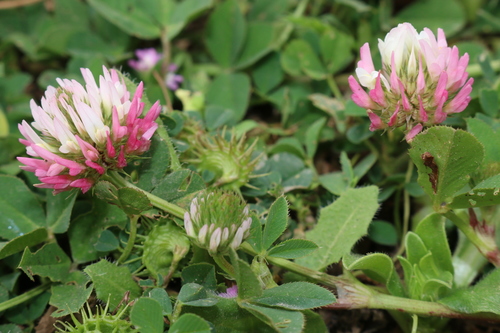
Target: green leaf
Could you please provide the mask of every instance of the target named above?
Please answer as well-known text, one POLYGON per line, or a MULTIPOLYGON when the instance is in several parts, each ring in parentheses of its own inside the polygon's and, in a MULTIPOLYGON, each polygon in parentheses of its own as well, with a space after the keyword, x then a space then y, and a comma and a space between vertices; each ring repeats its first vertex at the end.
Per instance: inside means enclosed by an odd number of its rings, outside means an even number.
POLYGON ((484 148, 473 135, 461 130, 455 130, 449 127, 439 126, 431 128, 415 137, 411 144, 412 148, 409 151, 410 156, 417 167, 418 171, 418 182, 432 199, 433 203, 433 207, 436 212, 443 213, 449 210, 448 206, 451 202, 455 193, 468 183, 471 174, 477 170, 483 159, 484 155, 484 148))
POLYGON ((145 154, 141 155, 142 158, 131 163, 131 166, 126 168, 128 173, 136 172, 140 178, 136 184, 136 186, 146 191, 150 191, 156 187, 166 174, 170 164, 170 157, 167 145, 163 139, 158 135, 154 135, 151 140, 151 147, 145 154))
POLYGON ((330 192, 335 195, 339 196, 343 193, 348 189, 348 184, 345 178, 343 173, 339 171, 330 173, 319 176, 319 181, 322 186, 330 192))
POLYGON ((211 331, 210 326, 205 320, 198 316, 194 314, 190 313, 186 313, 181 316, 169 329, 169 333, 210 333, 211 331))
POLYGON ((258 90, 263 93, 266 94, 271 90, 277 86, 282 82, 284 77, 284 73, 281 67, 280 63, 280 59, 278 53, 274 52, 263 59, 256 64, 251 74, 254 82, 258 90))
POLYGON ((262 292, 262 289, 258 279, 254 272, 252 270, 249 264, 238 258, 235 251, 230 251, 231 258, 231 262, 235 270, 235 276, 238 288, 238 300, 244 300, 253 298, 261 296, 262 292))
POLYGON ((253 64, 266 55, 272 50, 274 39, 274 27, 272 24, 261 22, 253 22, 248 25, 246 39, 235 67, 238 69, 243 69, 253 64))
POLYGON ((68 315, 79 311, 90 296, 92 292, 93 288, 92 286, 86 287, 82 285, 53 285, 51 288, 51 297, 49 303, 54 306, 58 309, 51 314, 52 317, 60 317, 68 315))
POLYGON ((493 162, 500 162, 500 148, 498 144, 496 144, 500 139, 500 132, 493 129, 492 125, 487 123, 481 119, 473 118, 466 119, 468 132, 472 133, 477 140, 484 146, 485 158, 485 164, 493 162))
POLYGON ((0 188, 3 188, 0 192, 0 205, 2 213, 0 215, 0 228, 2 231, 2 238, 10 240, 35 230, 46 225, 46 218, 43 210, 33 193, 27 187, 22 180, 12 176, 0 175, 0 188))
POLYGON ((155 333, 163 333, 164 329, 163 316, 162 312, 163 312, 162 306, 160 304, 157 300, 150 298, 140 297, 134 304, 130 312, 130 320, 132 324, 142 332, 155 333))
POLYGON ((317 149, 319 137, 320 137, 320 133, 325 124, 327 119, 323 117, 319 119, 309 126, 306 132, 305 139, 305 144, 308 158, 313 159, 317 149))
POLYGON ((277 332, 286 333, 301 333, 304 325, 304 317, 301 312, 265 307, 252 304, 245 302, 241 302, 240 306, 251 313, 260 320, 276 330, 277 332))
POLYGON ((331 29, 329 29, 322 35, 320 40, 321 56, 328 72, 333 74, 343 69, 353 61, 353 51, 354 41, 353 37, 342 32, 331 29))
POLYGON ((18 266, 33 280, 33 275, 37 275, 50 278, 53 281, 63 281, 69 273, 69 271, 71 264, 71 260, 57 244, 58 243, 48 243, 34 253, 31 253, 27 247, 24 252, 21 260, 18 266))
POLYGON ((305 310, 307 311, 302 311, 302 312, 305 317, 305 326, 303 330, 303 332, 326 333, 330 332, 329 331, 321 315, 311 310, 305 310))
POLYGON ((301 257, 306 256, 315 251, 318 247, 314 242, 303 239, 290 239, 285 241, 278 244, 270 249, 269 250, 267 255, 280 258, 293 259, 301 257))
POLYGON ((283 197, 279 197, 271 206, 268 214, 263 232, 262 239, 262 245, 264 249, 270 248, 274 242, 278 239, 285 230, 287 226, 288 218, 288 205, 286 199, 283 197))
POLYGON ((62 233, 66 232, 69 226, 70 219, 74 203, 78 192, 75 191, 70 193, 66 192, 60 193, 56 195, 53 195, 50 193, 47 194, 47 225, 53 233, 62 233))
POLYGON ((301 310, 310 309, 330 304, 336 301, 335 297, 331 292, 324 288, 308 282, 293 282, 280 285, 280 286, 264 290, 261 296, 252 300, 252 302, 267 306, 283 308, 293 310, 301 310))
POLYGON ((72 221, 68 233, 73 260, 78 263, 86 262, 98 259, 103 253, 96 250, 94 246, 98 241, 102 231, 112 226, 117 226, 123 229, 128 221, 127 217, 120 208, 106 203, 98 199, 94 199, 92 210, 89 212, 79 216, 72 221))
POLYGON ((453 209, 462 208, 471 208, 476 207, 491 206, 495 205, 500 204, 500 175, 496 175, 489 178, 476 185, 471 191, 464 193, 458 195, 454 197, 452 203, 448 206, 453 209))
POLYGON ((158 196, 167 201, 174 202, 188 195, 192 194, 205 188, 205 184, 200 176, 192 171, 185 169, 179 170, 169 174, 164 178, 152 192, 152 194, 158 196))
POLYGON ((500 288, 497 287, 500 285, 500 269, 497 268, 483 279, 473 286, 466 289, 459 289, 455 291, 447 297, 438 300, 438 302, 458 312, 467 313, 490 312, 500 315, 500 288))
POLYGON ((184 284, 191 283, 195 283, 201 285, 210 290, 216 290, 217 282, 215 274, 215 268, 213 265, 204 263, 197 263, 189 266, 183 269, 181 276, 184 284))
POLYGON ((234 123, 235 115, 234 111, 232 109, 228 109, 221 106, 215 105, 210 105, 205 108, 204 116, 205 120, 205 125, 209 131, 213 131, 220 127, 222 127, 226 125, 230 125, 234 123))
POLYGON ((249 102, 250 90, 251 87, 250 80, 246 74, 242 73, 222 73, 217 76, 209 86, 206 96, 206 102, 207 106, 217 106, 222 108, 231 110, 234 114, 232 122, 236 122, 240 120, 244 117, 249 102))
POLYGON ((246 36, 246 21, 241 12, 237 1, 233 0, 229 0, 216 7, 211 15, 205 27, 206 33, 205 37, 207 48, 214 59, 223 67, 228 68, 233 66, 236 62, 239 54, 244 44, 246 36))
POLYGON ((119 248, 119 241, 118 239, 113 232, 107 229, 101 233, 97 242, 94 246, 95 249, 100 252, 109 252, 119 248))
POLYGON ((87 266, 84 270, 90 277, 93 283, 98 298, 107 304, 109 301, 110 309, 115 309, 121 301, 127 292, 130 292, 130 299, 134 299, 140 296, 141 292, 141 289, 133 279, 131 274, 127 267, 119 267, 103 259, 97 263, 87 266))
POLYGON ((421 221, 420 221, 415 229, 415 233, 420 237, 428 250, 432 253, 434 262, 438 268, 447 271, 453 274, 454 272, 452 261, 451 253, 446 234, 444 217, 435 213, 426 217, 421 221))
POLYGON ((269 155, 274 154, 282 152, 287 152, 295 155, 300 158, 304 158, 306 154, 303 148, 302 144, 297 138, 293 137, 286 137, 284 138, 280 138, 276 143, 276 144, 269 149, 269 155))
POLYGON ((152 208, 152 205, 144 192, 131 188, 126 187, 118 189, 118 196, 120 203, 120 205, 126 214, 131 215, 137 215, 146 210, 152 208))
POLYGON ((324 80, 327 74, 326 70, 321 63, 317 55, 309 43, 305 40, 295 39, 287 45, 281 56, 281 63, 285 71, 291 75, 296 76, 300 76, 302 71, 311 78, 318 80, 324 80))
POLYGON ((168 294, 165 289, 161 288, 154 288, 148 292, 150 297, 155 300, 158 301, 162 308, 163 314, 164 315, 168 315, 172 314, 172 304, 168 294))
POLYGON ((203 286, 196 283, 188 283, 183 285, 179 293, 178 297, 178 301, 182 302, 185 305, 200 307, 209 307, 215 305, 219 300, 213 293, 203 286))
POLYGON ((407 6, 394 17, 394 23, 403 22, 411 22, 414 27, 419 31, 423 30, 426 27, 432 30, 436 34, 438 28, 442 28, 448 37, 455 34, 462 29, 466 22, 465 12, 463 7, 459 1, 453 0, 442 0, 438 2, 430 0, 421 0, 413 3, 407 6))
POLYGON ((395 246, 398 242, 398 238, 396 230, 393 224, 385 221, 375 220, 371 222, 368 230, 368 234, 370 239, 379 244, 390 246, 395 246))
POLYGON ((363 271, 368 277, 385 285, 391 294, 400 297, 405 297, 403 286, 395 269, 392 259, 384 253, 373 253, 365 256, 357 256, 348 254, 343 257, 343 263, 345 268, 352 271, 359 269, 363 271))
POLYGON ((500 109, 499 102, 498 93, 496 90, 492 89, 486 89, 484 88, 480 90, 479 100, 482 108, 484 112, 492 117, 496 117, 498 113, 499 107, 500 109))
POLYGON ((406 255, 409 262, 413 265, 418 265, 421 259, 426 256, 429 252, 422 240, 418 235, 411 231, 406 234, 405 242, 406 255))
MULTIPOLYGON (((337 114, 341 112, 344 108, 344 104, 336 99, 319 93, 315 93, 308 96, 308 97, 314 105, 316 107, 321 110, 322 110, 332 117, 337 117, 337 114)), ((364 115, 366 114, 366 110, 362 109, 364 115)), ((347 101, 346 106, 348 105, 352 101, 347 101)), ((359 107, 357 105, 352 102, 355 107, 359 107)))
POLYGON ((281 176, 281 184, 284 193, 294 190, 294 189, 305 188, 309 187, 312 181, 313 176, 311 168, 306 168, 302 159, 292 154, 284 152, 273 155, 268 162, 272 171, 277 171, 281 176))
POLYGON ((199 15, 199 14, 212 6, 212 0, 184 0, 176 4, 173 9, 169 11, 168 19, 162 22, 163 25, 167 26, 167 34, 169 39, 172 39, 179 34, 189 21, 199 15))
POLYGON ((147 8, 151 1, 131 0, 89 0, 89 4, 101 15, 124 31, 131 35, 144 39, 154 39, 159 37, 161 33, 161 29, 159 23, 154 21, 147 8))
POLYGON ((23 251, 26 247, 30 247, 46 241, 48 236, 47 230, 44 228, 39 228, 25 234, 17 237, 7 242, 0 242, 0 259, 2 259, 18 252, 23 251))
POLYGON ((349 253, 352 247, 360 238, 366 234, 369 225, 378 207, 377 197, 379 189, 375 186, 363 187, 365 188, 349 189, 346 191, 335 201, 330 205, 321 210, 319 219, 317 225, 313 230, 306 233, 306 238, 316 243, 320 247, 317 251, 305 258, 301 258, 297 260, 298 263, 312 269, 323 270, 329 265, 337 262, 345 255, 349 253))

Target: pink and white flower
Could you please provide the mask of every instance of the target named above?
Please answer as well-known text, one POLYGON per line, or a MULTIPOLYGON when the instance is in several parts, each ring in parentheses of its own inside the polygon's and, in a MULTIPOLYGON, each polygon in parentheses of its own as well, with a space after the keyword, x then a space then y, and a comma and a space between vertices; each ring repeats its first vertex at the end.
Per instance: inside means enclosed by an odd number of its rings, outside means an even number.
POLYGON ((406 139, 410 141, 426 126, 442 123, 449 114, 462 112, 468 105, 472 88, 473 79, 468 77, 467 68, 469 57, 467 53, 460 57, 457 46, 449 47, 442 29, 438 29, 437 39, 433 32, 427 28, 419 33, 410 23, 403 23, 392 29, 386 36, 384 40, 379 40, 379 49, 382 60, 382 70, 375 70, 368 43, 364 44, 360 50, 360 58, 356 72, 359 82, 351 75, 348 81, 353 93, 352 98, 355 103, 367 110, 371 123, 370 130, 400 127, 406 125, 406 139))
POLYGON ((30 126, 24 119, 18 128, 25 139, 19 139, 26 147, 27 154, 33 157, 17 157, 22 164, 21 169, 35 173, 42 183, 34 186, 44 188, 52 188, 57 193, 79 187, 84 192, 88 191, 100 176, 108 170, 119 170, 127 165, 127 159, 144 153, 150 146, 150 140, 158 126, 155 121, 162 109, 157 101, 143 118, 139 118, 143 112, 144 104, 141 100, 143 92, 143 83, 140 83, 132 96, 116 70, 103 68, 103 75, 99 77, 99 86, 89 69, 81 69, 85 83, 85 87, 75 80, 57 79, 58 89, 49 85, 39 107, 32 99, 30 104, 34 120, 30 126))
POLYGON ((128 61, 129 66, 136 70, 140 72, 147 72, 151 71, 162 58, 162 54, 158 52, 153 48, 148 48, 144 49, 136 49, 135 54, 139 60, 132 59, 128 61))

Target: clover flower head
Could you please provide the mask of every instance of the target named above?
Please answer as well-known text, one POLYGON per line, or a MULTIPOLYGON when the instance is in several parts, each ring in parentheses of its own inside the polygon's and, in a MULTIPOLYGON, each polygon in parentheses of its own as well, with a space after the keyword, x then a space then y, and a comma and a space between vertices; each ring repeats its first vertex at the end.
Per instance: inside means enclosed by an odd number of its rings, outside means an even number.
POLYGON ((237 285, 233 285, 233 286, 227 288, 225 292, 218 293, 217 296, 224 298, 236 298, 238 295, 238 289, 237 285))
POLYGON ((217 189, 205 195, 194 198, 191 203, 189 212, 186 212, 184 216, 184 226, 187 234, 194 242, 198 246, 207 250, 212 254, 225 254, 230 248, 237 249, 245 239, 249 237, 252 220, 249 214, 249 209, 241 198, 234 193, 217 189))
POLYGON ((129 66, 136 70, 140 72, 148 72, 152 70, 155 66, 162 58, 162 54, 158 52, 153 48, 148 48, 144 49, 136 49, 135 54, 138 60, 130 59, 128 62, 129 66))
POLYGON ((81 69, 85 86, 74 80, 58 79, 59 88, 49 86, 41 100, 41 106, 37 105, 33 99, 30 104, 34 120, 30 125, 24 120, 19 125, 19 129, 24 138, 19 141, 26 146, 27 154, 33 157, 18 157, 19 161, 25 165, 20 167, 27 171, 34 172, 41 182, 37 187, 54 189, 54 194, 79 187, 84 193, 90 189, 98 178, 110 170, 119 170, 127 165, 127 160, 143 153, 149 149, 151 138, 158 126, 155 121, 162 109, 157 101, 142 119, 144 104, 141 100, 144 84, 140 83, 132 96, 118 72, 114 69, 109 70, 103 67, 103 73, 98 80, 98 86, 90 69, 81 69))
POLYGON ((433 32, 427 28, 419 33, 410 23, 403 23, 392 29, 386 36, 384 40, 379 40, 379 49, 382 60, 382 69, 375 70, 368 43, 364 44, 360 50, 361 58, 356 69, 356 75, 359 82, 353 76, 349 76, 349 84, 353 93, 352 98, 356 104, 366 109, 371 122, 370 130, 400 127, 406 125, 406 139, 410 141, 426 126, 442 123, 449 114, 462 112, 468 105, 472 89, 473 79, 468 77, 466 70, 470 58, 467 53, 460 57, 458 47, 448 47, 444 33, 442 29, 438 29, 437 39, 433 32), (368 88, 368 93, 361 87, 368 88))
POLYGON ((173 91, 177 90, 182 82, 184 81, 184 79, 182 75, 176 74, 178 67, 176 64, 170 64, 168 68, 168 72, 165 79, 165 83, 168 88, 173 91))

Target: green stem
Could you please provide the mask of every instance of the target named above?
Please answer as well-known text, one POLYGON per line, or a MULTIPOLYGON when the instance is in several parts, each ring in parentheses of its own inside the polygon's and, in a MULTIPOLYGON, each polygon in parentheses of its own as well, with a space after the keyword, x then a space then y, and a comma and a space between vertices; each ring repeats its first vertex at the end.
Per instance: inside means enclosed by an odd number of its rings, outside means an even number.
POLYGON ((457 247, 452 258, 454 270, 454 283, 456 288, 461 288, 469 286, 483 268, 489 261, 482 255, 474 244, 462 233, 460 233, 457 247))
POLYGON ((498 253, 499 249, 493 242, 489 244, 482 238, 478 235, 474 229, 469 223, 468 221, 465 221, 457 215, 451 210, 441 215, 452 221, 465 235, 489 261, 493 263, 496 267, 500 266, 499 260, 496 260, 489 255, 492 253, 498 253))
MULTIPOLYGON (((402 229, 400 234, 402 239, 404 238, 409 229, 410 213, 410 199, 409 192, 403 187, 403 218, 402 229)), ((405 185, 409 183, 413 172, 413 167, 414 165, 412 160, 410 158, 408 165, 407 171, 405 177, 405 185)), ((402 241, 400 246, 395 256, 394 255, 394 260, 405 251, 405 243, 406 242, 402 241)))
POLYGON ((129 238, 127 242, 127 244, 123 252, 117 261, 118 263, 119 264, 125 261, 129 256, 134 246, 137 233, 137 223, 140 216, 141 215, 134 215, 130 217, 130 229, 129 238))
POLYGON ((137 187, 131 183, 122 178, 116 171, 107 172, 109 173, 107 179, 117 187, 127 187, 135 189, 144 193, 148 198, 153 206, 162 210, 179 218, 184 218, 185 210, 177 205, 171 203, 137 187))
POLYGON ((42 293, 51 287, 52 283, 47 283, 39 286, 31 290, 20 295, 3 302, 0 303, 0 312, 1 312, 10 308, 26 302, 42 293))
POLYGON ((336 99, 337 99, 342 103, 344 104, 344 99, 342 94, 332 74, 331 74, 327 76, 327 82, 332 92, 336 99))
MULTIPOLYGON (((366 308, 392 310, 426 316, 438 316, 450 318, 485 319, 500 322, 500 316, 490 313, 483 313, 467 314, 454 311, 439 303, 423 301, 393 296, 377 292, 374 289, 364 285, 353 277, 337 277, 321 272, 304 267, 286 259, 270 257, 266 257, 267 261, 273 264, 316 281, 324 285, 335 288, 339 291, 340 296, 338 297, 337 302, 327 307, 338 309, 366 308)), ((243 243, 240 249, 252 255, 257 255, 257 252, 247 243, 243 243)))
POLYGON ((225 271, 230 277, 235 277, 235 273, 234 268, 224 257, 223 255, 217 254, 213 254, 212 257, 219 267, 225 271))
MULTIPOLYGON (((283 31, 279 37, 276 41, 275 45, 276 45, 275 49, 277 50, 281 48, 288 38, 293 30, 293 23, 289 23, 283 30, 283 31)), ((300 17, 304 14, 305 10, 306 9, 309 2, 309 0, 303 0, 297 5, 296 9, 293 14, 293 17, 300 17)))

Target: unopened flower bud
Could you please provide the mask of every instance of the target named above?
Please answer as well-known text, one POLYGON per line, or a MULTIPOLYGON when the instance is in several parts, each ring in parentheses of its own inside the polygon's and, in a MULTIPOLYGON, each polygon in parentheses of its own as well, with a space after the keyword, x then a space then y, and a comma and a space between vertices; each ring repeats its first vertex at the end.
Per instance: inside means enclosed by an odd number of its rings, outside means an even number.
POLYGON ((258 158, 252 158, 253 149, 257 141, 247 147, 245 136, 237 139, 234 132, 229 140, 225 140, 225 130, 220 134, 209 136, 206 135, 197 137, 193 149, 196 158, 188 161, 198 166, 199 171, 207 170, 215 174, 215 185, 232 190, 237 191, 243 186, 248 185, 250 179, 254 177, 252 173, 258 161, 258 158))
POLYGON ((186 212, 184 218, 184 224, 187 235, 191 238, 196 245, 207 250, 213 254, 217 253, 222 254, 226 253, 229 248, 237 249, 245 239, 249 236, 252 219, 249 214, 249 210, 242 199, 237 195, 231 192, 220 190, 215 190, 205 195, 194 198, 191 203, 189 212, 186 212))
POLYGON ((166 276, 173 261, 178 261, 183 258, 175 258, 180 254, 186 255, 190 248, 190 242, 181 228, 178 227, 172 223, 169 223, 165 225, 156 225, 148 235, 144 243, 144 248, 142 262, 151 273, 155 277, 159 274, 166 276))

